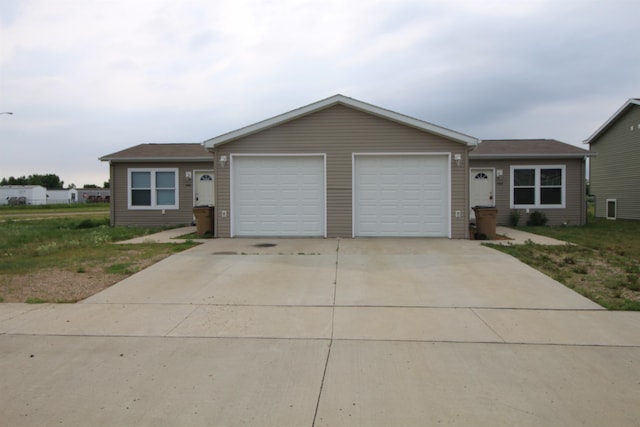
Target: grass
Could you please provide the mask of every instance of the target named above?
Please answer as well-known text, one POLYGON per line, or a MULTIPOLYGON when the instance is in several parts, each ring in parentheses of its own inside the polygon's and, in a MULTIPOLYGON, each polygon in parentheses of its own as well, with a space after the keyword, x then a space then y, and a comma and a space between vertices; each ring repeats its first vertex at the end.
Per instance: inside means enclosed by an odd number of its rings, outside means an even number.
MULTIPOLYGON (((72 209, 73 216, 60 215, 53 218, 24 220, 15 218, 0 220, 0 302, 27 302, 31 303, 54 302, 73 302, 83 299, 172 254, 194 246, 192 242, 176 244, 156 244, 116 245, 111 243, 158 232, 161 228, 109 227, 108 210, 93 208, 86 214, 72 209)), ((24 210, 32 214, 33 209, 24 210)))
POLYGON ((496 245, 487 245, 510 254, 587 297, 606 308, 613 310, 629 310, 640 311, 640 239, 640 221, 612 221, 596 218, 591 218, 586 226, 564 227, 516 227, 521 230, 554 238, 572 243, 572 245, 556 246, 548 246, 533 244, 500 246, 496 245))
POLYGON ((108 213, 110 205, 105 203, 84 203, 80 204, 62 204, 40 205, 30 205, 18 206, 0 205, 0 217, 13 216, 21 216, 35 214, 60 213, 85 212, 96 213, 108 213))

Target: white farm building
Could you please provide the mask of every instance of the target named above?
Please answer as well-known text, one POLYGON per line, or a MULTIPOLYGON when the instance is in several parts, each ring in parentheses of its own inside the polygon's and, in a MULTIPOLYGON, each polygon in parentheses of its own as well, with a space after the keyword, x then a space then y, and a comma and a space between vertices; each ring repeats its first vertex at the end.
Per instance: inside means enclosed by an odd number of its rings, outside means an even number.
POLYGON ((6 186, 0 186, 0 205, 43 205, 47 204, 47 191, 45 187, 34 185, 10 185, 6 186))

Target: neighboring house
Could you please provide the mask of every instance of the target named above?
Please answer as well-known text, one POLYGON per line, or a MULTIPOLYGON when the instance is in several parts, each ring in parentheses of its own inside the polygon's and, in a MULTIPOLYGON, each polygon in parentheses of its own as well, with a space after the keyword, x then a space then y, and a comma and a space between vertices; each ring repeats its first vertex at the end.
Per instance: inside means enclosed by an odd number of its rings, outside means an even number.
POLYGON ((73 188, 68 189, 57 190, 47 189, 46 192, 46 204, 74 204, 78 202, 78 191, 73 188))
POLYGON ((215 183, 216 209, 215 232, 216 237, 255 236, 306 236, 329 237, 397 236, 467 238, 469 234, 468 153, 479 143, 476 138, 340 95, 320 101, 208 140, 202 144, 215 155, 216 178, 215 183))
POLYGON ((138 225, 142 226, 191 224, 193 220, 193 206, 198 205, 214 205, 214 190, 213 157, 199 144, 143 144, 101 157, 100 160, 110 162, 110 202, 111 224, 116 226, 127 225, 138 225))
POLYGON ((595 216, 600 217, 640 220, 640 191, 638 185, 640 181, 640 168, 638 164, 640 160, 640 98, 630 99, 584 142, 589 144, 590 151, 597 154, 590 162, 590 194, 595 196, 595 216))
MULTIPOLYGON (((578 147, 554 140, 544 139, 530 139, 526 140, 483 140, 474 151, 470 152, 470 206, 494 206, 498 209, 497 224, 509 225, 510 213, 516 210, 521 212, 520 225, 525 225, 529 212, 538 211, 543 212, 548 218, 548 225, 583 225, 586 221, 586 158, 592 154, 578 147)), ((473 219, 473 211, 469 214, 473 219)))
POLYGON ((47 204, 47 192, 46 188, 38 185, 8 185, 6 186, 0 186, 0 204, 5 205, 43 205, 47 204))

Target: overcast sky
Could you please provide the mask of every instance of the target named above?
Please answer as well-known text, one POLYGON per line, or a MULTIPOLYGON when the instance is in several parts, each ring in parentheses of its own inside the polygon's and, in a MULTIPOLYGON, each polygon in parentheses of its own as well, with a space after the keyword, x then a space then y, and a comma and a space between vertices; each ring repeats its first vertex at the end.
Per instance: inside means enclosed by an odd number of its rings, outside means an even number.
POLYGON ((68 185, 101 184, 108 179, 108 165, 97 158, 140 143, 198 142, 328 97, 338 93, 480 138, 554 138, 579 146, 630 97, 640 97, 640 52, 637 0, 366 0, 201 0, 0 0, 0 112, 13 111, 13 115, 0 115, 0 177, 55 173, 68 185))

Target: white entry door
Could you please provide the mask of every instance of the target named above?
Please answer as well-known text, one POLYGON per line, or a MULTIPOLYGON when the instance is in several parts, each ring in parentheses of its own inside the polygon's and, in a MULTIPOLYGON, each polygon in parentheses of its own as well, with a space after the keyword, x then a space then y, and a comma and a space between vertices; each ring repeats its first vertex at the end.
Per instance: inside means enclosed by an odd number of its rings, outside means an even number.
POLYGON ((231 176, 232 236, 325 236, 325 166, 324 155, 237 155, 232 157, 231 166, 231 176))
POLYGON ((470 169, 470 206, 471 210, 470 214, 470 218, 475 218, 475 212, 473 211, 473 207, 478 206, 495 206, 494 193, 494 170, 489 168, 485 169, 470 169))
POLYGON ((213 171, 196 171, 194 174, 194 206, 212 206, 215 204, 214 191, 214 176, 213 171))
POLYGON ((379 155, 354 155, 353 236, 424 237, 448 237, 450 228, 449 201, 449 164, 447 155, 408 155, 383 154, 379 155))

